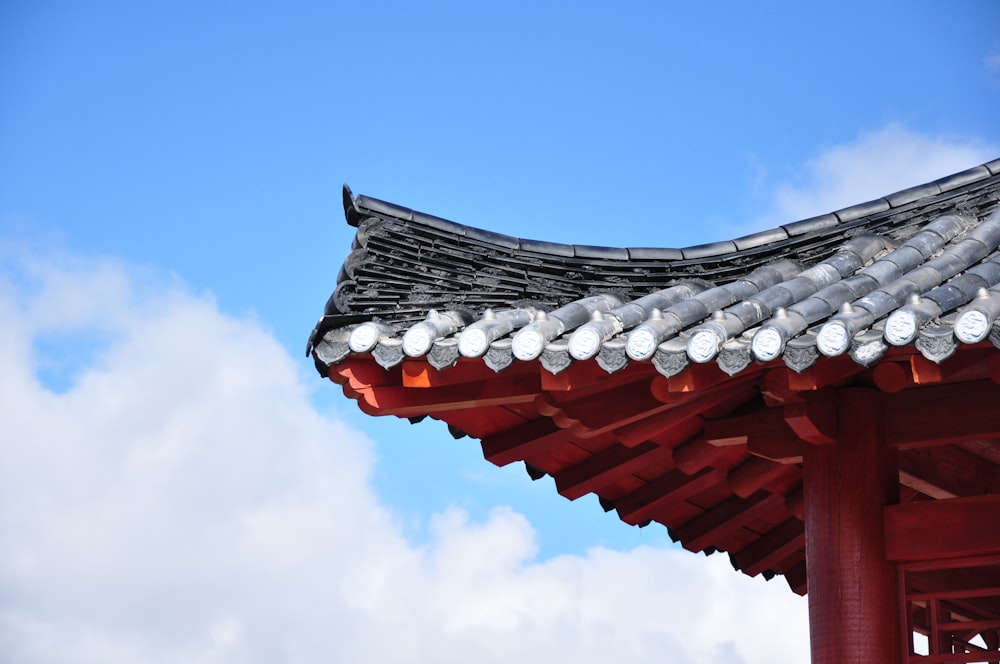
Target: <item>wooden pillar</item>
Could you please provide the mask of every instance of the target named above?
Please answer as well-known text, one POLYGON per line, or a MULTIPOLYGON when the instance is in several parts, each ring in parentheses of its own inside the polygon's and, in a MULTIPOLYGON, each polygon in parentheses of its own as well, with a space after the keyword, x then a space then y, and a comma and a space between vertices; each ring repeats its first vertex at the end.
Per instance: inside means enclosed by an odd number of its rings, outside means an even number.
POLYGON ((837 437, 834 443, 804 445, 804 503, 812 664, 903 664, 901 643, 896 569, 885 558, 883 506, 898 502, 898 484, 895 455, 885 444, 883 406, 880 391, 853 388, 839 390, 830 407, 836 408, 837 437))

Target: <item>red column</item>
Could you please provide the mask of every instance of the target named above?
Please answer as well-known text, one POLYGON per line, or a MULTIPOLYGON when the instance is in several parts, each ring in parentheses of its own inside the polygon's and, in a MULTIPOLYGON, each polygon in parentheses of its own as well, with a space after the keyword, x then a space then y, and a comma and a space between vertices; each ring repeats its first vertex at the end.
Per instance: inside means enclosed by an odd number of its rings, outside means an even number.
POLYGON ((899 631, 897 581, 895 567, 885 560, 882 506, 898 502, 898 473, 893 452, 885 446, 881 393, 873 389, 841 389, 837 395, 837 441, 828 445, 806 444, 804 456, 804 508, 812 664, 903 664, 899 631))

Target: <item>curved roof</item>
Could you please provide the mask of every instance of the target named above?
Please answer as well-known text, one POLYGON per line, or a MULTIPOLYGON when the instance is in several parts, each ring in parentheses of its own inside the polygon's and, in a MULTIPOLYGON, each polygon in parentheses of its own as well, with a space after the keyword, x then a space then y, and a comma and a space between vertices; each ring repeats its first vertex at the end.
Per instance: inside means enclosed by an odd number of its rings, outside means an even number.
POLYGON ((796 372, 809 367, 821 356, 847 355, 868 366, 893 346, 912 344, 931 361, 942 361, 961 343, 977 343, 988 336, 1000 312, 1000 216, 994 214, 1000 198, 1000 160, 872 201, 733 240, 684 248, 613 248, 560 244, 515 238, 441 219, 344 190, 347 222, 358 227, 355 243, 309 345, 327 366, 353 353, 371 353, 384 368, 396 365, 406 357, 426 357, 437 368, 449 367, 461 357, 479 357, 497 372, 517 361, 539 359, 546 369, 557 374, 573 362, 594 359, 610 374, 635 361, 651 361, 664 376, 675 375, 691 362, 715 362, 729 375, 779 357, 796 372))
MULTIPOLYGON (((662 523, 674 539, 692 551, 728 551, 735 567, 750 575, 784 575, 794 592, 806 592, 803 514, 803 445, 830 443, 822 416, 839 389, 862 390, 883 411, 886 443, 896 451, 901 502, 1000 494, 1000 352, 1000 163, 999 159, 947 178, 839 211, 727 242, 677 249, 591 247, 518 239, 462 225, 345 191, 346 220, 358 228, 354 245, 308 347, 321 374, 335 382, 369 414, 444 420, 454 435, 479 438, 485 458, 499 466, 522 460, 532 478, 553 476, 558 493, 573 500, 591 492, 628 524, 662 523)), ((1000 616, 1000 603, 982 610, 1000 616)))

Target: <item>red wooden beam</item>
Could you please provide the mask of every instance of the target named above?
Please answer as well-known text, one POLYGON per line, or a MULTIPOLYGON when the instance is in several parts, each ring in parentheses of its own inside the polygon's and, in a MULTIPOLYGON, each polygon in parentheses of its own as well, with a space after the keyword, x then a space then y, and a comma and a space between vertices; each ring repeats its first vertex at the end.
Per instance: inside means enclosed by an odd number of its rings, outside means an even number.
POLYGON ((775 407, 801 400, 797 390, 791 389, 790 380, 791 369, 784 366, 775 366, 766 371, 760 385, 760 390, 766 404, 770 407, 775 407))
POLYGON ((601 488, 630 475, 649 463, 653 463, 671 454, 670 450, 651 442, 632 447, 614 445, 582 462, 554 474, 557 491, 571 501, 591 492, 598 493, 601 488))
POLYGON ((697 437, 679 446, 673 450, 673 459, 676 466, 688 474, 693 474, 710 465, 717 459, 722 457, 729 453, 729 448, 714 446, 701 437, 697 437))
POLYGON ((539 377, 535 374, 524 374, 510 379, 436 388, 409 388, 394 386, 377 386, 358 390, 360 407, 369 414, 378 415, 392 414, 401 417, 408 417, 446 411, 500 405, 533 403, 540 392, 539 377))
POLYGON ((452 385, 481 382, 488 380, 502 381, 519 374, 539 373, 540 367, 536 364, 518 362, 505 370, 502 376, 498 376, 479 359, 461 358, 455 365, 441 370, 435 369, 424 359, 407 359, 400 364, 401 372, 401 383, 404 387, 419 388, 441 387, 452 385))
POLYGON ((656 511, 671 502, 685 500, 724 480, 720 472, 708 469, 692 477, 676 469, 648 483, 639 489, 615 501, 615 506, 622 521, 634 525, 644 522, 654 517, 656 511))
POLYGON ((649 363, 630 362, 625 368, 613 374, 609 374, 605 371, 594 361, 572 362, 565 370, 557 374, 552 374, 547 371, 541 371, 542 386, 544 390, 555 392, 573 392, 579 394, 587 393, 593 391, 605 391, 609 386, 620 385, 634 381, 643 376, 659 375, 649 363))
POLYGON ((910 365, 915 384, 924 385, 945 382, 974 380, 988 378, 988 360, 995 355, 995 350, 991 347, 987 349, 967 349, 953 355, 939 364, 929 360, 919 353, 915 353, 910 356, 910 365))
POLYGON ((872 373, 873 380, 876 386, 882 391, 892 393, 896 393, 908 388, 912 387, 915 383, 909 364, 905 366, 899 362, 885 361, 876 365, 872 373))
POLYGON ((762 489, 769 488, 773 482, 793 474, 798 475, 798 469, 788 465, 779 464, 762 458, 751 456, 729 471, 726 478, 727 483, 734 493, 742 498, 746 498, 762 489))
POLYGON ((1000 655, 990 653, 986 651, 981 652, 963 653, 953 653, 929 655, 911 655, 908 661, 912 664, 955 664, 987 662, 995 661, 995 657, 1000 657, 1000 655))
POLYGON ((328 372, 330 378, 333 382, 344 385, 350 385, 355 391, 366 387, 396 385, 401 384, 401 367, 397 365, 388 370, 383 368, 368 356, 347 357, 341 362, 330 366, 328 372))
MULTIPOLYGON (((702 429, 703 425, 702 414, 722 406, 728 407, 740 404, 753 397, 753 389, 743 383, 737 385, 717 387, 695 395, 687 395, 681 400, 658 407, 652 410, 643 418, 613 429, 617 438, 625 445, 634 445, 670 432, 679 427, 686 433, 683 437, 669 436, 678 443, 686 440, 702 429), (689 430, 696 425, 696 430, 689 430)), ((610 427, 602 427, 599 432, 608 431, 610 427)))
POLYGON ((1000 555, 1000 494, 908 503, 903 505, 892 505, 885 508, 885 544, 887 556, 892 560, 903 561, 942 559, 969 556, 1000 555))
POLYGON ((837 412, 837 391, 830 389, 825 389, 804 396, 804 400, 798 403, 792 403, 784 406, 784 414, 786 422, 800 439, 809 443, 823 445, 832 443, 838 439, 837 431, 838 425, 837 412))
POLYGON ((804 520, 804 491, 800 485, 786 494, 785 503, 786 507, 792 515, 800 520, 804 520))
POLYGON ((803 457, 803 442, 796 437, 785 438, 781 437, 768 438, 764 437, 755 437, 748 441, 748 451, 755 456, 784 465, 792 465, 801 464, 803 457))
POLYGON ((751 454, 766 460, 786 464, 796 464, 802 461, 802 441, 786 420, 786 413, 780 408, 766 408, 751 414, 717 419, 706 422, 703 437, 709 443, 716 446, 746 445, 751 454))
POLYGON ((937 500, 964 496, 1000 493, 1000 468, 978 456, 959 447, 950 445, 930 448, 917 448, 901 452, 899 456, 900 479, 901 483, 937 500))
POLYGON ((846 384, 854 376, 864 371, 864 367, 857 364, 847 354, 831 358, 822 358, 815 364, 800 373, 792 371, 788 372, 787 377, 790 389, 795 392, 816 391, 828 387, 846 384))
POLYGON ((711 546, 719 546, 728 538, 750 523, 783 507, 784 500, 782 496, 761 492, 747 499, 733 497, 708 510, 675 531, 685 549, 697 552, 711 546))
POLYGON ((715 362, 704 364, 691 364, 680 373, 668 379, 668 391, 674 393, 688 393, 701 391, 711 386, 728 381, 730 378, 715 362))
POLYGON ((542 417, 487 437, 481 441, 484 457, 499 467, 527 457, 535 450, 564 442, 571 437, 570 432, 555 425, 551 419, 542 417))
POLYGON ((946 384, 910 390, 886 396, 884 418, 886 437, 889 444, 901 449, 1000 438, 1000 386, 988 380, 967 383, 946 384))
POLYGON ((576 430, 577 434, 584 437, 599 435, 646 417, 669 407, 653 397, 650 392, 650 379, 645 377, 638 381, 616 387, 612 390, 591 394, 582 398, 567 398, 559 393, 549 393, 549 401, 576 430))
POLYGON ((742 572, 750 576, 754 576, 774 567, 778 563, 790 556, 794 552, 804 548, 805 537, 803 523, 798 519, 792 518, 785 521, 739 551, 734 556, 742 572))
POLYGON ((733 416, 707 421, 705 425, 704 437, 707 442, 717 446, 746 445, 751 438, 782 439, 797 439, 794 432, 785 421, 782 409, 765 408, 746 415, 733 416))
POLYGON ((806 562, 803 558, 803 560, 791 568, 784 572, 786 581, 793 592, 801 596, 806 595, 808 590, 808 580, 807 573, 806 562))

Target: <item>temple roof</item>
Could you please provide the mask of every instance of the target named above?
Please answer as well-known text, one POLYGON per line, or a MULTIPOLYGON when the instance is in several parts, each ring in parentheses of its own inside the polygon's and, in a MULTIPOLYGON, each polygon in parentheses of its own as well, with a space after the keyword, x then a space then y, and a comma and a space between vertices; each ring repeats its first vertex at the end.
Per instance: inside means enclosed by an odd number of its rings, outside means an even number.
MULTIPOLYGON (((346 220, 357 228, 356 240, 308 346, 320 374, 334 381, 369 414, 445 421, 454 435, 479 439, 485 458, 499 466, 521 461, 533 479, 552 476, 557 491, 569 500, 596 493, 602 506, 633 526, 658 522, 689 551, 728 551, 734 566, 751 576, 783 574, 794 592, 806 592, 803 514, 803 446, 830 444, 841 393, 859 389, 884 412, 884 437, 896 458, 900 507, 945 499, 971 500, 1000 491, 1000 192, 1000 160, 856 206, 726 242, 678 249, 591 247, 520 239, 462 225, 344 190, 346 220)), ((929 537, 899 545, 900 528, 886 535, 901 559, 910 559, 929 537)), ((982 615, 1000 615, 1000 598, 981 602, 982 615)), ((927 578, 927 588, 945 588, 950 581, 927 578)))
POLYGON ((912 345, 935 363, 947 358, 961 343, 977 343, 991 335, 1000 346, 993 324, 1000 315, 1000 215, 994 213, 1000 202, 1000 159, 957 174, 872 201, 733 240, 684 248, 607 248, 525 240, 465 226, 344 190, 346 220, 359 230, 324 314, 309 341, 326 365, 355 353, 370 353, 384 368, 396 365, 406 357, 425 357, 437 369, 453 365, 460 357, 479 358, 497 372, 516 362, 538 359, 549 372, 560 373, 573 362, 594 359, 610 374, 633 362, 651 361, 664 376, 674 376, 690 363, 715 362, 731 376, 755 363, 780 359, 799 372, 822 357, 846 354, 861 365, 871 365, 892 346, 912 345))

